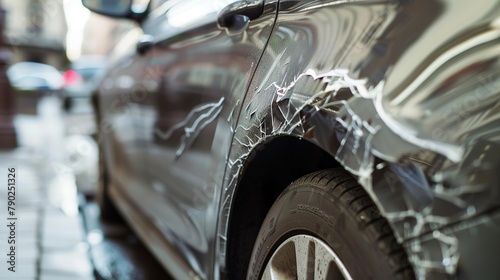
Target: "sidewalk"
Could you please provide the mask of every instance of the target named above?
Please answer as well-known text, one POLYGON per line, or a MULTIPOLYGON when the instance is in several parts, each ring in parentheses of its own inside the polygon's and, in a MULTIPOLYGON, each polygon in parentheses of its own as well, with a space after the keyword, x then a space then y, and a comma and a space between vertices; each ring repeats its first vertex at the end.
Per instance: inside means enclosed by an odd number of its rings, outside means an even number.
POLYGON ((82 219, 78 211, 78 199, 74 173, 75 161, 74 154, 67 154, 64 124, 60 114, 58 100, 49 98, 41 102, 38 116, 21 115, 16 117, 16 125, 20 147, 12 151, 0 151, 0 212, 0 279, 76 280, 94 280, 93 269, 89 256, 82 219), (6 219, 11 215, 7 210, 8 196, 7 192, 8 170, 12 167, 16 168, 15 218, 15 269, 16 273, 7 269, 12 265, 6 262, 11 244, 7 244, 8 237, 12 235, 8 226, 13 221, 6 219))

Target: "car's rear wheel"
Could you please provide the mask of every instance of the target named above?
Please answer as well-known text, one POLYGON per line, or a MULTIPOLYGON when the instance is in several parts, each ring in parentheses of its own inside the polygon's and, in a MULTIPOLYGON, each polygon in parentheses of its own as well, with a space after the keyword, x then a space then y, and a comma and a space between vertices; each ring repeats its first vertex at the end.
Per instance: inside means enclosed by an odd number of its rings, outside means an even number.
POLYGON ((248 279, 414 279, 414 274, 403 247, 397 242, 389 225, 365 191, 348 172, 342 169, 331 169, 310 174, 299 179, 286 188, 271 208, 262 225, 255 243, 248 270, 248 279))

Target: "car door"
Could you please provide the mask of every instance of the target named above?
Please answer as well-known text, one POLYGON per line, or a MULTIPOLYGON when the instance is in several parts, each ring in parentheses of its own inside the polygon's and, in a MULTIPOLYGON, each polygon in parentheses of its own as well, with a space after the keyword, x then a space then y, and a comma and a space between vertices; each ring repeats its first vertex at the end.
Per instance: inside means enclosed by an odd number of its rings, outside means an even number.
POLYGON ((143 123, 140 117, 138 104, 142 101, 136 90, 141 84, 145 74, 143 70, 146 64, 146 58, 135 55, 135 43, 142 34, 141 28, 132 28, 118 43, 112 58, 111 66, 106 77, 100 85, 98 90, 99 98, 99 118, 98 128, 101 136, 99 140, 104 147, 107 169, 114 184, 126 188, 133 188, 135 179, 144 177, 146 142, 141 139, 141 127, 143 123))
POLYGON ((132 199, 170 242, 176 246, 195 272, 203 276, 214 273, 215 257, 213 253, 218 212, 219 196, 233 131, 243 98, 271 33, 276 15, 276 0, 265 4, 259 0, 245 6, 241 2, 216 0, 210 1, 187 0, 183 1, 168 1, 150 14, 142 27, 151 45, 150 49, 144 48, 143 57, 148 58, 143 81, 145 95, 140 108, 144 129, 141 136, 147 142, 146 153, 147 183, 141 188, 136 188, 132 199), (262 9, 256 17, 253 11, 254 7, 262 9), (243 17, 238 14, 246 14, 250 17, 243 17))

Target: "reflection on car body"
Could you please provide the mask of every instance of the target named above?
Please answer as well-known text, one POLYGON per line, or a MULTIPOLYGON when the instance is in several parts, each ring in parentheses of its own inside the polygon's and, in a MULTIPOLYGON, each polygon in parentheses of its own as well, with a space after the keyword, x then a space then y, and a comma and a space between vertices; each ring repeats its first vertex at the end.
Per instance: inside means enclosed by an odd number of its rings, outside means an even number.
MULTIPOLYGON (((240 2, 226 1, 168 1, 145 13, 99 10, 105 14, 137 19, 147 39, 113 63, 99 89, 99 121, 112 129, 102 129, 103 190, 175 278, 240 279, 283 277, 310 279, 314 276, 351 278, 488 279, 499 277, 500 270, 495 261, 500 248, 497 238, 500 220, 498 189, 498 121, 499 24, 500 9, 497 1, 483 0, 479 3, 463 1, 307 1, 279 0, 240 2), (186 8, 209 5, 208 12, 189 14, 186 8)), ((98 11, 100 1, 88 1, 86 5, 98 11)))
POLYGON ((94 90, 105 70, 107 65, 105 57, 99 56, 86 55, 71 63, 71 67, 63 75, 65 83, 63 92, 64 94, 64 98, 63 102, 65 109, 69 110, 72 106, 76 98, 77 99, 90 99, 92 91, 94 90))

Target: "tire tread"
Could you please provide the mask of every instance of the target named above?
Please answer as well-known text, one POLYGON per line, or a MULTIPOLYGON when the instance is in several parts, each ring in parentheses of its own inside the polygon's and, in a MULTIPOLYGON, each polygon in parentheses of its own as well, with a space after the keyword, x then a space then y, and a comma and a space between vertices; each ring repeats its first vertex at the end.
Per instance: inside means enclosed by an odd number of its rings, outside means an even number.
POLYGON ((344 208, 354 216, 361 230, 365 232, 366 236, 375 244, 383 254, 393 273, 395 279, 415 279, 415 275, 404 248, 397 240, 393 233, 392 229, 386 219, 380 212, 368 193, 365 190, 347 171, 341 168, 334 168, 320 171, 306 175, 293 183, 289 186, 289 190, 293 189, 304 184, 311 184, 322 189, 327 192, 332 194, 334 198, 342 204, 344 208))

